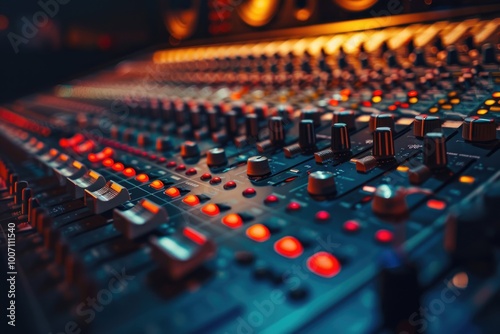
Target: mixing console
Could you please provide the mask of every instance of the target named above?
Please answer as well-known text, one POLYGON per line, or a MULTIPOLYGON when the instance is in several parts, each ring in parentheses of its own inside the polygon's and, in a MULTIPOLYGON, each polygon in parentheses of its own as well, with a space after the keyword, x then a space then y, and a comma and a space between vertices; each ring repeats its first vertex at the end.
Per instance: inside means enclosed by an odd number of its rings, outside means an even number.
MULTIPOLYGON (((6 255, 11 233, 15 228, 17 289, 29 302, 25 307, 30 333, 291 333, 368 333, 379 332, 420 333, 495 332, 499 318, 491 315, 500 290, 499 256, 500 222, 496 205, 500 204, 500 162, 498 122, 500 118, 499 18, 492 11, 487 15, 423 23, 401 24, 385 28, 312 36, 181 47, 136 55, 106 69, 0 107, 0 220, 6 255)), ((17 322, 26 322, 22 310, 18 309, 17 322)))

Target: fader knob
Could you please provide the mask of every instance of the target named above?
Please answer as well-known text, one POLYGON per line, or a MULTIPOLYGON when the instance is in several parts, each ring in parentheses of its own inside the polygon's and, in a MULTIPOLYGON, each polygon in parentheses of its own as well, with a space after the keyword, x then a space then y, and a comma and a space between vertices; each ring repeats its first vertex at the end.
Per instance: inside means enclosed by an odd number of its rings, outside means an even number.
POLYGON ((217 111, 213 109, 209 109, 208 111, 207 109, 207 118, 208 128, 210 132, 215 132, 219 130, 219 115, 217 111))
POLYGON ((264 156, 252 156, 254 157, 250 157, 247 161, 247 175, 251 177, 257 177, 264 176, 271 173, 269 162, 268 158, 264 156))
POLYGON ((331 150, 335 153, 345 153, 350 151, 351 145, 350 138, 347 125, 344 123, 336 123, 331 126, 331 150))
POLYGON ((473 116, 474 117, 469 117, 464 120, 462 128, 462 136, 464 140, 475 142, 484 142, 491 141, 496 139, 496 123, 494 119, 486 119, 473 116))
POLYGON ((225 125, 226 133, 229 138, 232 138, 238 135, 238 116, 237 112, 232 110, 225 114, 224 118, 225 120, 225 125))
POLYGON ((497 63, 496 55, 495 53, 495 49, 492 44, 488 43, 487 43, 482 46, 481 53, 481 58, 482 64, 493 64, 497 63))
POLYGON ((346 111, 335 111, 333 114, 332 120, 332 124, 339 123, 345 123, 347 126, 348 130, 352 130, 355 129, 355 112, 352 110, 348 110, 346 111))
POLYGON ((313 151, 316 147, 316 135, 314 125, 312 120, 302 120, 299 124, 299 138, 298 143, 301 149, 306 152, 313 151))
POLYGON ((392 158, 395 154, 394 143, 392 131, 389 127, 378 127, 373 134, 373 148, 372 153, 375 158, 380 159, 392 158))
POLYGON ((162 136, 164 137, 157 137, 156 140, 156 150, 159 152, 165 152, 171 150, 173 147, 170 137, 162 136))
POLYGON ((321 115, 319 111, 315 108, 314 107, 310 107, 302 110, 301 115, 301 119, 308 119, 313 121, 315 127, 317 127, 321 125, 321 115))
POLYGON ((384 114, 372 114, 370 117, 369 126, 370 132, 374 132, 376 128, 383 127, 387 127, 391 129, 392 130, 394 130, 394 116, 391 114, 386 113, 384 114))
POLYGON ((459 61, 458 52, 455 46, 451 45, 447 47, 447 56, 446 61, 447 65, 459 65, 459 61))
POLYGON ((420 48, 416 48, 413 53, 413 58, 414 56, 413 63, 415 67, 423 67, 427 65, 424 51, 420 48))
POLYGON ((211 167, 220 166, 227 164, 227 159, 225 151, 223 148, 215 148, 208 151, 207 152, 207 165, 211 167))
POLYGON ((200 154, 198 144, 192 141, 185 141, 181 146, 181 156, 184 158, 194 158, 199 156, 200 154))
POLYGON ((283 145, 285 140, 285 134, 283 118, 279 116, 274 116, 276 117, 272 117, 269 121, 269 134, 270 140, 272 145, 278 147, 283 145))
POLYGON ((317 196, 330 196, 336 194, 336 186, 334 177, 333 173, 326 171, 316 171, 309 174, 308 181, 307 190, 310 195, 317 196))
POLYGON ((427 133, 434 132, 441 132, 441 119, 437 116, 419 115, 415 117, 413 125, 413 134, 417 137, 424 137, 427 133))
POLYGON ((245 127, 246 135, 247 139, 258 139, 259 135, 259 122, 258 115, 256 114, 249 114, 245 116, 245 127))
POLYGON ((446 138, 442 133, 432 132, 425 135, 424 139, 423 156, 424 154, 423 160, 424 164, 431 169, 445 168, 447 164, 446 138))

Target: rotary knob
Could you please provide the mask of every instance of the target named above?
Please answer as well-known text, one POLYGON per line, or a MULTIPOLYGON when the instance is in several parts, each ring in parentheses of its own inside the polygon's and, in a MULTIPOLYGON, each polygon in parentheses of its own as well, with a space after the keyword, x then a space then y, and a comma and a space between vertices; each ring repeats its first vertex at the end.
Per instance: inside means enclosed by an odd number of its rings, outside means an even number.
POLYGON ((335 153, 345 153, 349 152, 351 147, 351 143, 347 124, 343 123, 336 123, 331 126, 331 150, 335 153))
POLYGON ((349 110, 345 111, 335 111, 333 114, 332 120, 332 124, 339 123, 345 123, 347 126, 348 130, 352 130, 356 128, 355 123, 355 112, 352 110, 349 110))
POLYGON ((326 171, 316 171, 309 174, 308 181, 307 190, 310 195, 317 196, 330 196, 335 195, 336 191, 336 186, 334 177, 333 173, 326 171))
POLYGON ((423 149, 424 157, 423 161, 425 165, 431 169, 436 169, 445 168, 447 164, 446 138, 442 133, 437 133, 431 132, 426 135, 424 139, 424 145, 423 149))
POLYGON ((302 110, 301 115, 301 119, 305 119, 312 120, 315 127, 319 127, 321 124, 321 115, 317 108, 311 107, 307 107, 302 110))
POLYGON ((438 116, 420 115, 415 117, 413 125, 413 132, 415 136, 420 138, 424 137, 427 133, 434 132, 441 132, 441 121, 438 116))
POLYGON ((181 146, 181 154, 182 158, 194 158, 199 156, 200 154, 199 148, 197 144, 198 143, 196 143, 192 141, 185 141, 181 146))
POLYGON ((370 131, 373 132, 378 128, 381 127, 387 127, 391 129, 392 130, 394 130, 394 115, 386 113, 384 114, 373 114, 370 116, 369 127, 370 131))
POLYGON ((482 64, 496 64, 497 62, 494 46, 490 43, 487 43, 482 46, 481 53, 481 58, 482 64))
POLYGON ((312 120, 302 120, 299 124, 299 138, 298 143, 301 149, 305 152, 315 151, 316 146, 316 135, 314 125, 312 120))
POLYGON ((249 114, 245 116, 245 127, 246 135, 247 139, 258 139, 259 135, 259 124, 258 115, 256 114, 249 114))
POLYGON ((247 161, 247 175, 251 177, 259 177, 264 176, 271 173, 271 171, 268 158, 264 156, 252 156, 254 157, 250 157, 247 161))
POLYGON ((375 158, 380 159, 385 159, 394 157, 395 153, 393 136, 392 131, 389 127, 378 127, 373 134, 373 145, 372 154, 375 158))
POLYGON ((455 46, 451 45, 450 44, 447 48, 447 56, 446 61, 447 65, 451 66, 454 65, 459 65, 459 57, 458 52, 455 46))
POLYGON ((165 152, 170 150, 173 148, 172 139, 171 141, 170 137, 162 136, 164 137, 157 137, 156 140, 156 150, 159 152, 165 152))
POLYGON ((383 185, 378 186, 375 192, 372 202, 372 209, 374 213, 379 215, 386 216, 400 216, 406 214, 408 211, 406 200, 406 195, 407 193, 405 189, 400 187, 395 187, 385 184, 381 184, 383 185))
POLYGON ((496 139, 496 122, 492 119, 486 119, 475 116, 471 117, 465 118, 462 128, 462 136, 464 140, 475 142, 484 142, 491 141, 496 139))
POLYGON ((209 167, 213 167, 220 166, 227 164, 227 159, 225 151, 223 148, 213 148, 215 149, 210 149, 207 153, 207 164, 209 167))
POLYGON ((232 110, 225 114, 224 118, 225 120, 225 127, 227 136, 230 138, 236 137, 238 134, 238 127, 239 129, 238 120, 238 115, 236 111, 232 110))
POLYGON ((279 147, 283 145, 285 140, 285 134, 283 118, 279 116, 274 116, 276 117, 272 117, 269 121, 269 135, 271 144, 277 147, 279 147))

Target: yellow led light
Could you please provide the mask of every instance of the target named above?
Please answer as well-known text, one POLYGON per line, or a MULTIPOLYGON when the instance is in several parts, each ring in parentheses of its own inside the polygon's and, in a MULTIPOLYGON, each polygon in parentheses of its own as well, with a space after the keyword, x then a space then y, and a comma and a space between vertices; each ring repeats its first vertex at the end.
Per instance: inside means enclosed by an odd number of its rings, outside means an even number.
POLYGON ((405 166, 398 166, 397 169, 398 171, 403 172, 407 172, 409 169, 409 167, 405 166))
POLYGON ((432 113, 437 113, 439 110, 439 108, 435 107, 433 107, 429 109, 429 112, 432 113))
POLYGON ((374 96, 373 98, 372 96, 372 101, 373 103, 377 103, 381 102, 382 98, 381 96, 374 96))
POLYGON ((479 109, 477 112, 478 115, 483 115, 489 112, 488 111, 487 109, 479 109))
POLYGON ((454 98, 450 100, 450 103, 453 104, 458 104, 460 103, 460 99, 456 98, 454 98))
POLYGON ((442 109, 447 110, 451 110, 453 108, 451 104, 445 104, 441 106, 442 109))
POLYGON ((463 183, 470 184, 474 183, 475 179, 474 177, 470 176, 462 176, 459 178, 459 182, 463 183))
POLYGON ((486 100, 484 104, 488 106, 490 106, 494 104, 495 104, 495 100, 491 99, 487 100, 486 100))

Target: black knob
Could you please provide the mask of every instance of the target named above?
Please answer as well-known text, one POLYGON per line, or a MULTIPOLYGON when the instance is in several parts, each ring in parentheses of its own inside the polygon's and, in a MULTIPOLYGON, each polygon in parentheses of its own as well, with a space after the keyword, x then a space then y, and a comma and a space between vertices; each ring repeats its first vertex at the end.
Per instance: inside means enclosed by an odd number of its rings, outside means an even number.
POLYGON ((219 129, 219 116, 218 112, 214 109, 209 109, 208 111, 207 109, 207 114, 208 128, 211 133, 213 132, 217 132, 219 129))
POLYGON ((201 128, 202 126, 202 115, 200 111, 197 107, 195 107, 191 109, 189 113, 189 119, 191 127, 192 130, 196 130, 201 128))
POLYGON ((225 151, 223 148, 215 148, 208 151, 207 152, 207 164, 209 167, 222 166, 226 164, 227 164, 227 159, 225 151))
POLYGON ((387 127, 391 129, 392 130, 394 130, 394 115, 385 113, 387 114, 373 114, 370 116, 369 127, 370 131, 373 132, 378 128, 381 127, 387 127))
POLYGON ((307 119, 312 120, 315 127, 319 127, 321 124, 321 115, 317 108, 312 107, 308 107, 304 109, 303 109, 301 113, 301 119, 307 119))
POLYGON ((268 111, 268 107, 265 103, 257 102, 252 105, 253 109, 253 113, 257 115, 259 120, 264 120, 267 116, 268 111))
POLYGON ((238 134, 238 127, 239 129, 238 122, 238 115, 236 111, 232 110, 228 112, 224 115, 225 123, 226 134, 229 138, 233 138, 237 136, 238 134))
POLYGON ((441 133, 436 132, 432 132, 425 135, 424 139, 423 154, 423 163, 432 170, 435 169, 446 168, 447 162, 446 137, 441 133))
POLYGON ((415 117, 413 125, 413 132, 415 136, 420 138, 424 137, 427 133, 434 132, 441 132, 441 121, 438 116, 420 115, 415 117))
POLYGON ((356 128, 355 121, 356 113, 352 110, 348 110, 344 111, 336 111, 333 113, 332 120, 332 124, 339 123, 345 123, 348 129, 349 130, 353 130, 356 128))
POLYGON ((175 114, 175 121, 176 125, 180 126, 184 125, 186 121, 185 119, 185 115, 184 108, 181 108, 177 109, 176 107, 175 114))
POLYGON ((283 118, 278 116, 274 116, 276 117, 272 117, 269 121, 269 136, 271 144, 277 147, 284 145, 285 139, 285 134, 284 127, 283 118))
POLYGON ((29 202, 33 195, 33 192, 31 188, 24 188, 22 192, 21 211, 21 212, 23 215, 27 215, 28 213, 29 202))
POLYGON ((482 64, 496 64, 497 62, 496 54, 495 49, 493 45, 489 43, 487 43, 482 46, 481 54, 481 58, 482 64))
POLYGON ((259 116, 256 114, 249 114, 245 116, 245 127, 246 135, 247 139, 258 139, 259 135, 259 116))
POLYGON ((373 136, 373 147, 372 154, 375 158, 380 159, 385 159, 394 157, 395 153, 393 136, 391 128, 387 127, 379 127, 374 130, 373 136))
POLYGON ((264 156, 254 156, 247 159, 247 175, 251 177, 258 177, 266 175, 271 173, 271 171, 268 158, 264 156))
POLYGON ((388 66, 391 68, 395 68, 399 67, 399 63, 398 62, 395 54, 391 51, 387 51, 384 55, 384 57, 388 66))
POLYGON ((20 205, 22 202, 22 194, 24 189, 28 187, 28 182, 24 181, 16 181, 14 185, 14 204, 16 204, 20 205))
POLYGON ((185 141, 181 146, 181 156, 184 158, 192 158, 199 157, 200 153, 199 148, 196 142, 190 141, 185 141))
POLYGON ((304 152, 308 152, 316 150, 316 134, 313 121, 311 120, 302 120, 299 124, 299 139, 298 143, 300 147, 304 152))
POLYGON ((413 62, 414 66, 419 67, 423 67, 427 66, 427 63, 425 57, 425 51, 420 48, 416 48, 413 53, 413 58, 414 56, 413 62))
POLYGON ((156 140, 156 150, 159 152, 165 152, 171 150, 173 147, 170 137, 162 136, 164 137, 157 137, 156 140))
POLYGON ((447 65, 459 65, 459 59, 458 52, 455 46, 451 45, 450 44, 447 48, 447 56, 446 61, 447 65))
POLYGON ((151 142, 150 134, 147 132, 142 132, 137 135, 137 142, 138 146, 143 147, 144 147, 148 146, 151 142))
POLYGON ((351 143, 347 125, 344 123, 336 123, 331 126, 331 150, 335 153, 340 154, 349 152, 351 147, 351 143))
POLYGON ((494 119, 485 119, 474 116, 465 118, 462 128, 462 136, 464 140, 475 142, 484 142, 491 141, 496 139, 496 123, 494 119))

